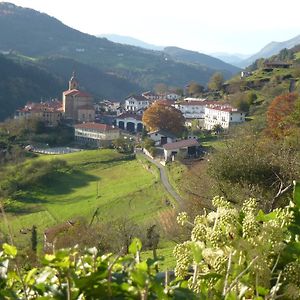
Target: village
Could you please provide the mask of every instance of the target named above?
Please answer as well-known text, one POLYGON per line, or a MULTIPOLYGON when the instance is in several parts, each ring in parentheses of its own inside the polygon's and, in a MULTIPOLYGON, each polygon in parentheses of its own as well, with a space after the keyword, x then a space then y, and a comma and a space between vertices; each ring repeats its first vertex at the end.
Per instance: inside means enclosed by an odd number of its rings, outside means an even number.
POLYGON ((94 102, 93 96, 86 92, 81 90, 74 71, 69 81, 68 89, 62 93, 62 102, 56 99, 37 103, 33 102, 26 104, 23 108, 16 110, 15 119, 36 119, 42 121, 47 127, 54 127, 62 123, 74 127, 74 140, 79 146, 93 148, 107 148, 112 146, 113 141, 120 139, 134 140, 138 145, 144 135, 154 142, 150 144, 156 148, 155 154, 148 149, 143 148, 144 153, 151 157, 156 156, 164 164, 169 161, 175 160, 176 156, 187 158, 199 157, 200 151, 200 141, 198 136, 194 134, 192 128, 215 134, 228 131, 231 126, 245 122, 245 112, 240 111, 229 104, 219 100, 208 100, 204 98, 183 97, 175 93, 167 93, 159 94, 149 91, 126 97, 124 103, 105 100, 94 102), (143 120, 143 113, 154 104, 171 107, 181 112, 185 121, 186 133, 184 137, 160 128, 148 132, 143 120))

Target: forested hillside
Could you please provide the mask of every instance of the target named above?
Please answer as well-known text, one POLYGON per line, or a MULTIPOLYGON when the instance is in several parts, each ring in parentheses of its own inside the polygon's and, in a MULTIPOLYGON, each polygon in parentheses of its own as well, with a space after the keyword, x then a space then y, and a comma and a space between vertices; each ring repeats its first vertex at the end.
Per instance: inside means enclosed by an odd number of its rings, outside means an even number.
POLYGON ((0 120, 12 116, 17 108, 23 106, 29 101, 34 101, 38 102, 43 99, 56 98, 54 97, 61 98, 61 92, 65 87, 65 82, 60 78, 41 68, 34 64, 17 62, 0 55, 0 70, 1 68, 0 77, 0 120))

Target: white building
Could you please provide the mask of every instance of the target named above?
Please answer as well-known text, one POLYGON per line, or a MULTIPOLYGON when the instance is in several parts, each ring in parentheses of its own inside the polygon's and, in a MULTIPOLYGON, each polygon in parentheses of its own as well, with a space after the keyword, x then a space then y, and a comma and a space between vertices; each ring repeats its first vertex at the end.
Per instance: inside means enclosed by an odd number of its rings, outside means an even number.
POLYGON ((180 99, 181 97, 181 96, 175 93, 167 93, 165 97, 167 100, 171 100, 176 101, 180 99))
POLYGON ((169 143, 173 143, 171 142, 177 141, 177 137, 173 134, 169 132, 162 130, 157 130, 148 133, 149 138, 153 140, 155 142, 155 146, 160 146, 169 143))
POLYGON ((205 112, 204 127, 205 129, 210 130, 216 125, 221 125, 223 129, 227 129, 231 126, 235 124, 241 123, 245 121, 245 113, 235 108, 228 104, 213 104, 205 107, 205 112))
POLYGON ((151 102, 152 101, 148 99, 141 95, 131 95, 125 99, 125 110, 129 112, 136 112, 148 108, 151 102))
POLYGON ((199 98, 186 98, 184 101, 178 102, 174 105, 174 107, 180 110, 186 119, 204 119, 205 115, 205 107, 211 105, 218 104, 219 102, 217 101, 201 99, 200 101, 199 98), (185 100, 187 99, 197 99, 199 100, 185 100))
POLYGON ((172 162, 179 153, 183 157, 194 157, 198 156, 199 152, 198 153, 199 146, 199 142, 195 139, 186 139, 188 140, 183 140, 175 142, 165 144, 163 147, 164 151, 164 159, 166 162, 172 160, 172 162))
POLYGON ((120 133, 119 129, 109 125, 89 122, 90 123, 86 123, 74 125, 75 135, 75 140, 82 143, 87 144, 94 146, 101 147, 106 147, 110 145, 112 141, 120 137, 120 133))
POLYGON ((115 118, 115 122, 117 126, 118 127, 123 130, 126 130, 132 132, 142 132, 143 129, 142 116, 140 115, 128 112, 125 112, 115 118))
POLYGON ((187 102, 189 101, 185 101, 177 103, 173 106, 182 112, 183 116, 187 119, 204 119, 205 114, 205 110, 206 102, 204 101, 195 101, 187 102))

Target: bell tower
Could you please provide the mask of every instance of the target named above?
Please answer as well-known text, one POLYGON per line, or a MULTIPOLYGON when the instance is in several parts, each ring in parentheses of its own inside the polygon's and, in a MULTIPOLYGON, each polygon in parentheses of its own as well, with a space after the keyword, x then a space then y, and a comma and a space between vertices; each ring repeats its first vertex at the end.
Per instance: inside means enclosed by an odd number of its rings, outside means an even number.
POLYGON ((69 81, 69 90, 78 89, 78 83, 76 79, 76 75, 74 71, 73 70, 72 76, 69 81))

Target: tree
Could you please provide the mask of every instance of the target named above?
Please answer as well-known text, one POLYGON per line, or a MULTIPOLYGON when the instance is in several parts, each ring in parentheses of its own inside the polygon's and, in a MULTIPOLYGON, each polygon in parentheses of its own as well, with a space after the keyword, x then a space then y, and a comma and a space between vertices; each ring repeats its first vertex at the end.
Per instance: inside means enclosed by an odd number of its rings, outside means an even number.
POLYGON ((127 139, 125 139, 121 137, 119 137, 119 138, 113 141, 112 144, 115 149, 119 152, 122 153, 132 153, 133 151, 133 143, 127 139))
POLYGON ((232 139, 227 141, 226 146, 210 156, 209 167, 209 173, 217 183, 218 188, 220 193, 232 201, 237 202, 244 197, 255 197, 266 210, 277 207, 286 201, 290 195, 293 180, 298 179, 300 175, 299 153, 294 149, 287 145, 282 141, 273 140, 269 138, 257 136, 252 136, 248 134, 247 136, 241 134, 232 139), (266 199, 272 199, 267 202, 266 199))
POLYGON ((184 130, 184 124, 185 120, 181 112, 175 108, 171 106, 166 105, 156 102, 147 109, 144 113, 143 118, 143 122, 149 131, 160 130, 165 130, 176 135, 180 135, 184 130))
POLYGON ((297 99, 299 99, 298 94, 292 93, 282 95, 278 96, 273 100, 269 106, 267 113, 268 132, 275 138, 281 138, 287 135, 293 125, 291 121, 291 115, 295 113, 295 104, 297 99))
POLYGON ((224 82, 224 79, 222 73, 218 72, 217 72, 213 74, 209 81, 208 86, 210 90, 216 90, 214 91, 221 90, 222 86, 224 82))
POLYGON ((155 85, 154 89, 157 94, 163 94, 168 92, 168 88, 166 84, 162 83, 158 83, 160 84, 156 84, 156 87, 155 85))
POLYGON ((204 87, 201 85, 195 82, 191 82, 188 86, 188 87, 187 91, 190 96, 197 96, 204 92, 204 87))
POLYGON ((217 134, 219 134, 223 132, 224 130, 222 126, 220 125, 222 124, 215 124, 212 129, 212 131, 216 133, 217 134))
POLYGON ((247 101, 249 104, 250 105, 254 104, 254 103, 257 98, 257 96, 255 92, 251 92, 247 93, 247 101))

